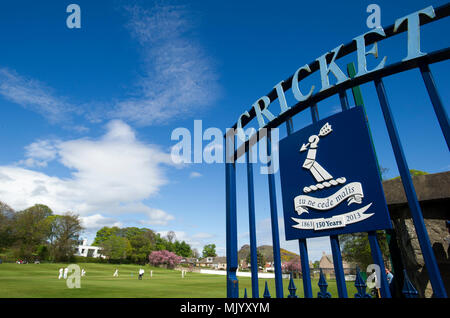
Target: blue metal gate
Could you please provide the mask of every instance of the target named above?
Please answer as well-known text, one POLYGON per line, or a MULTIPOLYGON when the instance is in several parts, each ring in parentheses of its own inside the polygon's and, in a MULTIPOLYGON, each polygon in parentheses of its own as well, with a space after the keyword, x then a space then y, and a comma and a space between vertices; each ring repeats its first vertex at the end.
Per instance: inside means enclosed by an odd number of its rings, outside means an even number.
MULTIPOLYGON (((430 242, 402 146, 383 82, 384 77, 413 69, 419 69, 448 147, 450 150, 450 135, 449 120, 428 65, 450 59, 450 47, 425 54, 420 52, 420 48, 409 46, 408 53, 415 51, 421 53, 414 56, 409 55, 403 61, 386 66, 356 77, 351 65, 347 71, 351 79, 322 90, 289 108, 264 126, 269 129, 278 127, 285 123, 288 135, 292 134, 294 130, 292 118, 300 112, 310 110, 313 123, 319 120, 317 104, 328 97, 338 94, 343 112, 350 108, 347 96, 347 90, 352 90, 356 108, 362 106, 358 96, 359 85, 370 82, 374 83, 405 192, 419 242, 435 297, 447 297, 444 286, 430 242)), ((225 134, 226 154, 226 212, 227 298, 239 298, 239 282, 236 274, 238 267, 236 182, 236 160, 245 153, 247 158, 248 202, 251 264, 257 264, 254 186, 253 181, 253 165, 250 159, 251 144, 266 138, 268 156, 271 150, 271 137, 270 130, 265 134, 259 132, 245 142, 242 149, 236 149, 235 143, 237 123, 225 134)), ((274 174, 268 173, 268 179, 274 263, 276 298, 284 298, 281 264, 277 204, 274 174)), ((344 298, 348 297, 343 268, 338 235, 330 237, 338 296, 344 298)), ((386 278, 384 262, 375 232, 367 232, 374 263, 380 266, 381 296, 385 298, 391 297, 386 278)), ((304 297, 313 298, 310 274, 307 243, 306 239, 298 239, 302 270, 304 297)), ((435 8, 429 7, 416 13, 419 25, 427 24, 447 17, 450 13, 450 4, 435 8)), ((369 45, 402 32, 408 31, 408 36, 421 36, 417 34, 410 34, 409 23, 397 20, 396 24, 383 28, 383 37, 372 34, 365 39, 365 45, 369 45)), ((353 41, 340 47, 339 53, 330 52, 326 57, 327 64, 357 50, 357 44, 353 41)), ((258 266, 251 266, 252 280, 252 298, 259 298, 258 273, 258 266)), ((365 283, 358 270, 355 286, 359 290, 355 297, 367 297, 365 283)), ((315 61, 307 65, 310 71, 296 74, 298 80, 305 78, 320 69, 319 61, 315 61)), ((326 291, 327 283, 321 271, 319 283, 320 291, 317 297, 330 297, 331 295, 326 291)), ((405 281, 403 293, 406 297, 417 295, 405 272, 405 281)), ((253 107, 238 123, 244 127, 257 116, 253 107)), ((281 89, 288 90, 292 87, 293 75, 281 83, 281 89)), ((266 95, 271 102, 277 99, 278 93, 275 87, 266 95)), ((295 297, 295 287, 292 278, 289 285, 290 297, 295 297)), ((264 297, 270 297, 267 282, 264 297)))

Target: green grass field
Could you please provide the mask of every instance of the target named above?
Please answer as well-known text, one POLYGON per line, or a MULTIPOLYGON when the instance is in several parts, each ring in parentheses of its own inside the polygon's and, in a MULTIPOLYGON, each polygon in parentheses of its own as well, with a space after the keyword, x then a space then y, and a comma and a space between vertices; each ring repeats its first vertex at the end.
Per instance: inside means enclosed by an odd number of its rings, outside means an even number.
MULTIPOLYGON (((121 265, 86 263, 78 265, 86 270, 86 276, 81 279, 81 289, 69 289, 64 279, 58 280, 58 269, 68 264, 0 264, 0 298, 222 298, 226 297, 226 285, 225 276, 194 273, 187 273, 184 279, 181 278, 181 272, 159 268, 143 267, 146 271, 143 280, 138 280, 137 273, 140 267, 136 265, 121 265), (117 267, 119 271, 119 277, 113 277, 113 272, 117 267), (153 270, 153 277, 150 279, 150 270, 153 270)), ((248 295, 251 296, 251 279, 246 277, 239 277, 240 298, 244 296, 244 288, 247 288, 248 295)), ((337 297, 336 283, 330 279, 328 290, 333 297, 337 297)), ((296 279, 297 295, 303 297, 302 280, 296 279)), ((353 296, 357 291, 351 282, 347 283, 349 298, 353 296)), ((275 296, 274 279, 267 279, 268 285, 271 295, 275 296)), ((263 294, 265 280, 260 279, 259 285, 261 298, 263 294)), ((318 290, 317 280, 313 282, 313 293, 316 298, 318 290)), ((287 279, 283 282, 285 290, 285 298, 289 293, 287 289, 289 283, 287 279)))

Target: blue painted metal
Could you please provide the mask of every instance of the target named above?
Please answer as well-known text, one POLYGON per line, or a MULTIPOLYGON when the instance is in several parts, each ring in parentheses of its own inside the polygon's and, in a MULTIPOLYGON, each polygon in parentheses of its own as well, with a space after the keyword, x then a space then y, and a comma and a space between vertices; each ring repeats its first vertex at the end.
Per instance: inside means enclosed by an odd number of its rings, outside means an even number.
MULTIPOLYGON (((268 173, 269 192, 270 206, 271 216, 272 238, 273 248, 274 266, 275 276, 276 298, 283 298, 283 286, 281 264, 278 221, 275 181, 274 173, 268 173)), ((267 138, 267 153, 269 157, 271 154, 271 140, 270 133, 268 133, 267 138)), ((268 165, 272 164, 269 161, 268 165)))
POLYGON ((265 283, 265 288, 263 296, 263 298, 271 298, 271 297, 268 287, 267 280, 265 283))
POLYGON ((258 275, 257 247, 256 235, 255 214, 254 192, 253 175, 253 165, 250 161, 250 156, 251 152, 249 149, 246 154, 247 162, 247 169, 248 191, 249 219, 250 247, 251 274, 252 288, 252 298, 259 298, 258 275))
POLYGON ((244 297, 242 298, 248 298, 247 294, 247 290, 245 287, 244 293, 244 297))
POLYGON ((356 275, 355 286, 358 292, 353 296, 356 298, 373 298, 369 295, 371 294, 366 293, 366 284, 363 279, 361 275, 359 267, 356 268, 357 273, 356 275))
POLYGON ((301 262, 302 272, 303 285, 304 291, 304 297, 307 298, 311 298, 313 297, 312 290, 311 277, 309 265, 307 245, 306 239, 299 239, 299 245, 301 262))
POLYGON ((290 280, 288 288, 289 292, 288 298, 298 298, 298 296, 296 296, 296 291, 297 289, 294 283, 293 276, 291 272, 290 275, 290 280))
MULTIPOLYGON (((236 168, 235 163, 226 162, 226 230, 227 228, 226 234, 227 278, 227 298, 239 298, 238 281, 236 273, 238 267, 237 232, 236 200, 236 168)), ((227 146, 227 136, 225 142, 227 146)))
POLYGON ((315 122, 319 121, 319 119, 318 108, 316 104, 315 104, 310 107, 312 119, 313 123, 317 123, 315 122))
POLYGON ((377 239, 375 230, 368 232, 368 237, 372 256, 374 263, 380 267, 380 277, 376 277, 379 281, 380 285, 380 290, 382 298, 391 298, 391 295, 386 275, 384 262, 382 254, 377 239))
MULTIPOLYGON (((309 264, 309 259, 306 239, 299 239, 300 260, 301 264, 302 272, 302 277, 304 293, 304 298, 312 298, 313 296, 312 291, 311 278, 309 264)), ((289 119, 286 123, 287 130, 287 134, 290 135, 292 134, 294 129, 292 119, 289 119)))
POLYGON ((348 110, 349 108, 348 98, 345 90, 340 90, 339 93, 340 102, 341 102, 342 111, 348 110))
POLYGON ((338 290, 338 294, 340 298, 348 298, 346 283, 345 282, 345 278, 342 261, 341 252, 339 244, 339 240, 337 235, 331 235, 330 238, 331 247, 333 258, 333 263, 335 272, 337 288, 338 290))
POLYGON ((439 123, 447 144, 449 150, 450 148, 450 128, 449 119, 446 111, 444 107, 440 96, 438 92, 431 72, 428 64, 420 64, 420 70, 426 87, 433 106, 439 123))
POLYGON ((424 222, 423 217, 406 160, 397 130, 386 94, 382 79, 376 79, 374 82, 386 124, 392 146, 409 206, 417 235, 433 290, 435 296, 441 298, 447 298, 446 292, 437 264, 435 257, 433 253, 429 238, 424 222))
POLYGON ((413 285, 410 280, 407 274, 406 270, 403 270, 404 276, 404 284, 402 290, 402 294, 407 298, 417 298, 418 296, 418 292, 413 285))
POLYGON ((327 291, 328 285, 324 274, 323 273, 322 269, 320 269, 320 276, 318 284, 320 290, 318 293, 317 297, 320 298, 330 298, 332 297, 330 293, 327 291))

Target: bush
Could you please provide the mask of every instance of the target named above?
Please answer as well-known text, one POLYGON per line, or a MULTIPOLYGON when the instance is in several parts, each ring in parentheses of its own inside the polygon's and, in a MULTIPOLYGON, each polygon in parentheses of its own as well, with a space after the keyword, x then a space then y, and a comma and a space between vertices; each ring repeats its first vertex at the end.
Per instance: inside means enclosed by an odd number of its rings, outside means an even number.
POLYGON ((162 266, 173 269, 175 266, 179 264, 182 258, 182 257, 178 256, 174 253, 170 252, 166 250, 161 250, 163 251, 153 251, 149 256, 149 261, 151 265, 156 266, 162 266))

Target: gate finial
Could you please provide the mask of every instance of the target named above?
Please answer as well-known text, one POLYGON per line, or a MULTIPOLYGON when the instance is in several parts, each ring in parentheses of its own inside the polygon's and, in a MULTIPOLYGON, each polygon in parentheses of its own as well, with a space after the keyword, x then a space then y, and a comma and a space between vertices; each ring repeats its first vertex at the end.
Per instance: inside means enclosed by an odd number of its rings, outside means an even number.
POLYGON ((355 298, 373 298, 368 294, 366 292, 366 288, 367 286, 362 277, 360 271, 359 267, 357 265, 356 269, 357 273, 356 275, 355 286, 359 292, 354 295, 355 298))
POLYGON ((268 287, 267 280, 265 283, 265 290, 263 296, 263 298, 271 298, 271 297, 268 287))
POLYGON ((320 269, 320 276, 319 280, 318 285, 320 289, 320 292, 318 292, 318 298, 330 298, 332 297, 330 293, 327 291, 328 285, 328 284, 321 268, 320 269))
POLYGON ((406 270, 403 270, 404 276, 404 284, 402 290, 403 295, 407 298, 417 298, 418 296, 418 292, 413 285, 408 276, 406 270))
POLYGON ((290 295, 289 293, 288 298, 298 298, 297 294, 296 296, 296 291, 297 289, 294 283, 292 272, 290 274, 290 280, 288 288, 290 295))

